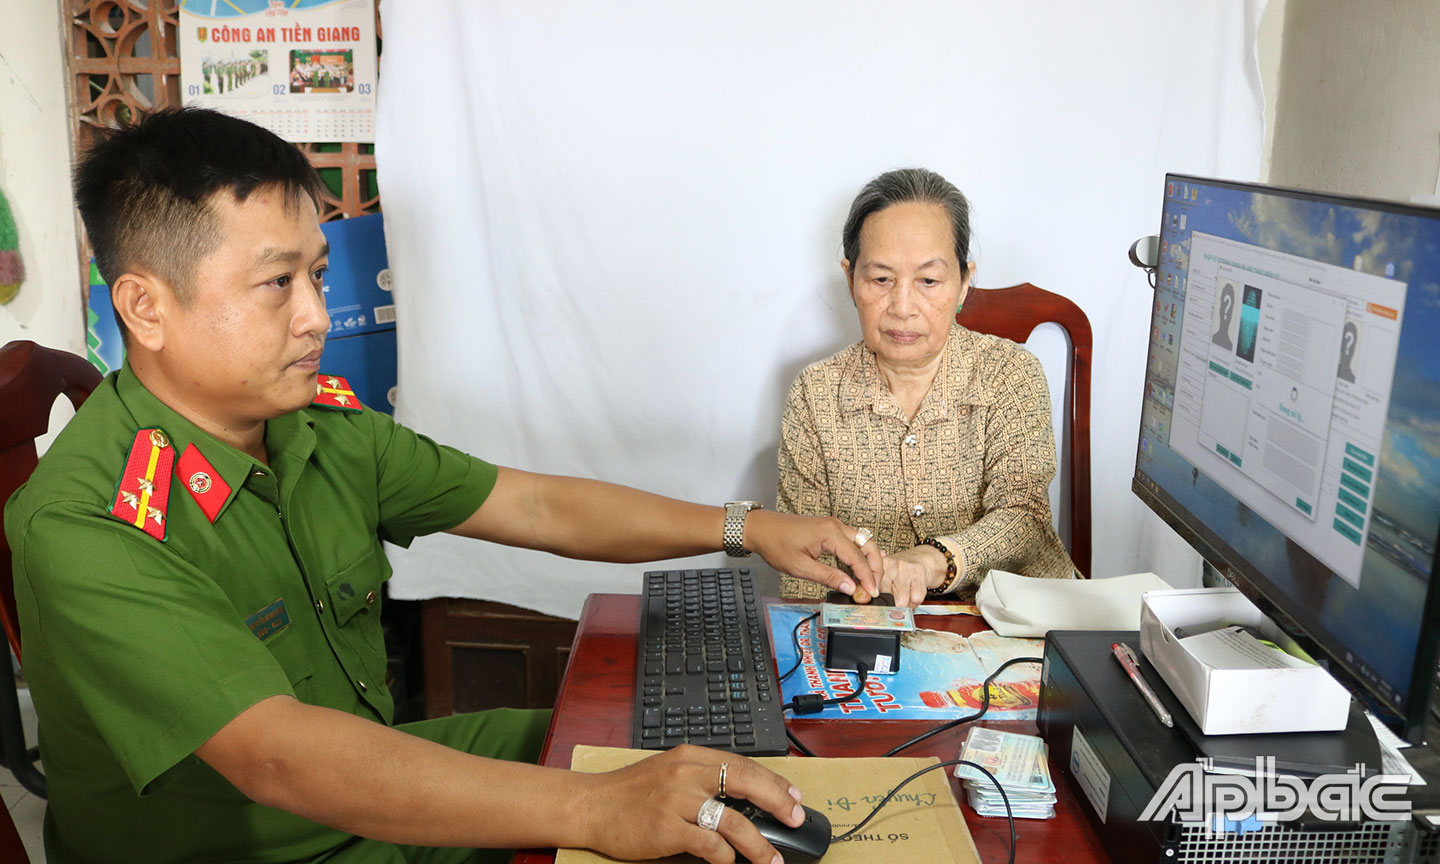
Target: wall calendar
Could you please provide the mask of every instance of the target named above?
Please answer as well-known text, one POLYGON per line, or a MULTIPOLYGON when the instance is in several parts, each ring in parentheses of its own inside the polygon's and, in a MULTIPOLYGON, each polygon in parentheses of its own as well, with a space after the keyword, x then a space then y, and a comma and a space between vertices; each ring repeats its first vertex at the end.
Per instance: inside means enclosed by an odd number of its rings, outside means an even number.
POLYGON ((374 0, 184 0, 178 13, 182 95, 185 104, 215 109, 252 121, 293 142, 373 142, 378 70, 374 0))

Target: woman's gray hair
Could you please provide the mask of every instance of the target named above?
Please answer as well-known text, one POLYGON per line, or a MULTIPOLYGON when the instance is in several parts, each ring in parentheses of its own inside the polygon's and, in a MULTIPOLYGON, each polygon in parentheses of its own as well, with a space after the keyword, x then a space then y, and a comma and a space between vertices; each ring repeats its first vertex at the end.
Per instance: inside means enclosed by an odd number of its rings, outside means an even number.
POLYGON ((867 183, 853 201, 842 232, 843 255, 854 267, 860 251, 860 233, 866 219, 873 214, 896 204, 914 202, 935 204, 944 208, 950 218, 958 264, 964 271, 969 262, 970 225, 968 200, 956 187, 939 174, 922 168, 903 168, 884 173, 867 183))

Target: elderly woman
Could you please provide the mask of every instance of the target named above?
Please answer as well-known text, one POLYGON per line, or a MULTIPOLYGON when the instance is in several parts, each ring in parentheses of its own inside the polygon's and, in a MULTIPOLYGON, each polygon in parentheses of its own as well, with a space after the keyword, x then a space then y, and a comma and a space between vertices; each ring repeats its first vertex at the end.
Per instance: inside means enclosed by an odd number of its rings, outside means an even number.
MULTIPOLYGON (((783 417, 779 459, 778 510, 837 517, 849 525, 866 526, 886 556, 882 587, 900 604, 916 606, 928 595, 970 595, 992 567, 1038 577, 1071 578, 1075 568, 1051 525, 1048 486, 1057 468, 1047 384, 1038 358, 1013 342, 967 330, 955 323, 955 314, 970 289, 975 266, 969 257, 970 228, 967 199, 942 176, 920 168, 883 173, 865 186, 852 204, 843 232, 843 271, 859 316, 864 340, 804 369, 792 385, 783 417)), ((823 588, 783 576, 784 597, 819 597, 823 588)))

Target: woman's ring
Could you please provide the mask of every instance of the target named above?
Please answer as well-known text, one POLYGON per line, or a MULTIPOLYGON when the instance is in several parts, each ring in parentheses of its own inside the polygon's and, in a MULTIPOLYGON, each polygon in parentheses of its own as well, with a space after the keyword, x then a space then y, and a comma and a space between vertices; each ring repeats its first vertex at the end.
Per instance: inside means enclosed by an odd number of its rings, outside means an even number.
POLYGON ((872 531, 867 528, 861 528, 857 530, 854 540, 857 547, 862 547, 872 539, 873 535, 872 531))
POLYGON ((718 800, 711 798, 703 802, 700 808, 697 819, 697 825, 704 829, 713 831, 718 830, 722 815, 726 805, 718 800))
POLYGON ((719 785, 718 798, 723 799, 727 798, 726 791, 726 782, 728 763, 722 762, 719 767, 719 785))

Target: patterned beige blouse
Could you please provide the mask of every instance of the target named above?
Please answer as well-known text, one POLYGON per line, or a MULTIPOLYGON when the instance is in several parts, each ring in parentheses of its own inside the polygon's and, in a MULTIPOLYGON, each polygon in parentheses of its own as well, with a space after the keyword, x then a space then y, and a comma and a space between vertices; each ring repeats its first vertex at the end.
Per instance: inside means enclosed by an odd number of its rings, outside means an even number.
MULTIPOLYGON (((912 420, 908 422, 878 368, 874 354, 860 342, 804 369, 792 385, 782 420, 777 510, 838 517, 851 526, 871 528, 882 550, 895 554, 934 536, 953 552, 963 575, 954 590, 969 597, 991 567, 1036 577, 1071 578, 1075 568, 1052 526, 1048 487, 1056 469, 1048 386, 1039 359, 1015 343, 952 325, 935 381, 912 420)), ((782 575, 783 597, 823 597, 824 586, 782 575)))

